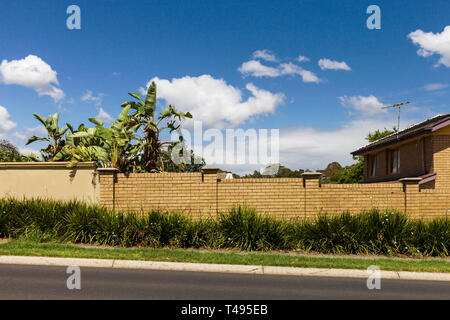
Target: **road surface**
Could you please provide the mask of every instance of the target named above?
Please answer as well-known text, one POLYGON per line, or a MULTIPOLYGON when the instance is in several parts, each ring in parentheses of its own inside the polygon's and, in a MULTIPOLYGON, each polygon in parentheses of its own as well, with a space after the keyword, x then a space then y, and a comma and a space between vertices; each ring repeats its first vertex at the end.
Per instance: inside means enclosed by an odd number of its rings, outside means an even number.
POLYGON ((159 271, 129 269, 81 268, 81 289, 68 290, 66 282, 69 276, 66 272, 66 267, 14 265, 0 264, 0 299, 171 299, 188 299, 251 300, 325 299, 450 299, 450 282, 403 280, 381 280, 381 290, 368 290, 365 279, 320 277, 308 277, 195 272, 159 271))

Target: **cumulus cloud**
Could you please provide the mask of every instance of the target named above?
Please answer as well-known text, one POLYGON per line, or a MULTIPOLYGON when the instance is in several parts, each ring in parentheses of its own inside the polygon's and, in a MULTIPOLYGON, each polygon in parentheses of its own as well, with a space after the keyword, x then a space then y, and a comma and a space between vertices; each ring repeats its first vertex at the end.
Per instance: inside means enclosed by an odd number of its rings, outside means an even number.
POLYGON ((279 69, 263 65, 259 61, 255 60, 249 60, 251 61, 244 62, 238 69, 238 71, 245 75, 250 75, 256 77, 277 77, 281 75, 280 71, 279 69))
POLYGON ((0 105, 0 137, 1 137, 8 132, 15 128, 17 124, 14 122, 10 120, 10 115, 7 109, 4 107, 0 105))
POLYGON ((340 101, 341 101, 341 105, 347 108, 352 109, 360 115, 364 115, 368 116, 378 114, 386 113, 386 109, 382 109, 385 105, 381 102, 373 94, 368 96, 353 96, 349 97, 345 96, 339 97, 340 101))
POLYGON ((285 75, 298 75, 302 77, 303 82, 310 82, 319 83, 320 79, 312 72, 304 69, 299 66, 294 64, 290 62, 281 64, 276 68, 263 65, 258 61, 252 60, 242 64, 238 69, 238 71, 245 75, 249 75, 255 77, 277 77, 285 75))
POLYGON ((42 95, 47 95, 51 97, 56 101, 61 100, 65 95, 61 89, 54 86, 55 85, 60 86, 57 77, 57 72, 52 69, 50 65, 49 65, 39 57, 34 55, 29 55, 25 58, 20 60, 13 60, 11 61, 3 60, 0 66, 0 77, 2 82, 9 85, 14 84, 34 89, 40 97, 42 95))
POLYGON ((98 118, 104 122, 105 123, 112 123, 114 120, 111 116, 100 107, 99 110, 98 115, 97 113, 96 118, 98 118))
MULTIPOLYGON (((192 113, 195 120, 203 121, 203 124, 208 127, 222 128, 227 127, 235 127, 254 116, 273 113, 277 107, 285 102, 283 93, 274 93, 261 89, 250 83, 245 86, 250 96, 246 98, 241 90, 228 84, 222 79, 216 79, 209 75, 202 75, 198 77, 193 77, 187 76, 170 80, 154 78, 147 83, 147 88, 153 80, 157 85, 157 94, 158 98, 164 99, 168 104, 172 104, 182 111, 192 113)), ((145 89, 141 88, 141 93, 145 94, 145 89)))
POLYGON ((345 61, 339 62, 334 60, 326 59, 320 59, 318 62, 319 67, 323 70, 329 70, 327 69, 334 70, 343 70, 350 71, 351 69, 347 64, 345 61))
POLYGON ((270 50, 265 49, 263 50, 258 50, 253 53, 253 58, 256 59, 262 59, 271 62, 276 62, 277 60, 275 56, 270 50))
MULTIPOLYGON (((323 169, 330 163, 334 161, 338 162, 343 166, 349 165, 354 163, 353 157, 350 153, 369 143, 365 139, 368 133, 373 132, 378 129, 391 128, 397 125, 395 120, 387 114, 382 114, 376 117, 369 117, 353 119, 337 128, 328 130, 304 126, 299 126, 284 128, 280 128, 279 139, 279 161, 282 165, 292 169, 302 169, 319 170, 323 169)), ((232 171, 239 174, 250 173, 256 170, 261 170, 265 166, 259 165, 227 165, 215 164, 223 169, 232 171)), ((411 118, 406 115, 402 117, 402 122, 405 127, 423 120, 423 119, 411 118)))
MULTIPOLYGON (((298 127, 282 129, 280 132, 280 162, 290 168, 300 168, 313 170, 324 169, 331 161, 337 161, 342 165, 348 165, 354 162, 350 152, 351 152, 368 143, 365 139, 368 133, 380 129, 393 126, 392 120, 382 119, 366 119, 352 120, 341 127, 333 130, 321 130, 310 127, 298 127)), ((412 123, 405 118, 405 122, 412 123)))
POLYGON ((448 87, 448 84, 436 83, 432 83, 424 86, 423 89, 427 91, 436 91, 444 89, 448 87))
POLYGON ((18 149, 20 153, 26 155, 33 154, 37 156, 39 158, 41 158, 40 154, 41 154, 39 149, 31 148, 26 146, 22 147, 19 146, 18 149))
POLYGON ((39 136, 47 136, 47 131, 43 125, 37 125, 39 126, 29 128, 25 128, 24 130, 13 132, 12 136, 21 140, 26 140, 32 136, 34 135, 39 136))
POLYGON ((419 29, 415 31, 408 34, 408 38, 412 40, 412 42, 420 47, 417 52, 418 56, 429 57, 435 54, 440 55, 440 58, 436 66, 438 66, 442 64, 447 67, 450 67, 450 26, 446 26, 441 33, 425 32, 419 29))
POLYGON ((98 96, 95 96, 91 90, 87 90, 85 94, 81 97, 81 100, 87 102, 94 102, 96 106, 100 106, 102 103, 102 99, 105 95, 101 93, 98 94, 98 96))
MULTIPOLYGON (((391 127, 395 125, 390 117, 381 117, 352 120, 335 129, 326 130, 303 126, 298 126, 285 128, 281 128, 279 134, 279 161, 282 165, 292 169, 303 169, 318 170, 323 169, 331 162, 336 161, 344 166, 349 165, 355 162, 350 153, 355 150, 368 143, 365 139, 368 133, 380 129, 391 127)), ((252 164, 248 163, 237 165, 218 163, 211 159, 205 157, 206 162, 210 165, 218 166, 222 169, 232 171, 239 174, 250 173, 256 170, 260 170, 264 168, 266 164, 252 164)), ((418 121, 405 118, 403 123, 410 124, 418 121)), ((224 151, 225 153, 225 144, 223 144, 224 151)))
POLYGON ((304 69, 292 63, 282 63, 284 64, 280 64, 280 73, 283 75, 300 75, 302 78, 303 82, 308 82, 319 83, 320 79, 312 72, 304 69))
POLYGON ((300 62, 306 62, 311 60, 305 56, 300 55, 296 60, 300 62))

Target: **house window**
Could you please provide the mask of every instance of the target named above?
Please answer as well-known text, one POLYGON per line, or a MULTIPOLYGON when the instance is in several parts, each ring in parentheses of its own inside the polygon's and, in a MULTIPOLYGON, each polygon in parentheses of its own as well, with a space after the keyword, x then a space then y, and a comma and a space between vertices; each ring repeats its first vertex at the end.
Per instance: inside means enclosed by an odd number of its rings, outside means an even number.
POLYGON ((376 175, 377 156, 378 155, 371 155, 370 157, 369 155, 370 172, 370 176, 373 177, 376 175))
POLYGON ((399 173, 400 171, 400 152, 397 148, 396 150, 391 150, 390 153, 390 164, 389 166, 391 175, 392 174, 399 173))

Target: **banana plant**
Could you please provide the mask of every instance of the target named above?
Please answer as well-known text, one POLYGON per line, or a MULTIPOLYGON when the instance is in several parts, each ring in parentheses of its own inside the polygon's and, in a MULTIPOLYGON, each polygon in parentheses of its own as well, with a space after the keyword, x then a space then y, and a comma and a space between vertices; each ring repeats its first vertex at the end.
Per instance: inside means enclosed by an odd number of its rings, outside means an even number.
POLYGON ((76 163, 86 161, 96 161, 98 166, 105 167, 113 167, 119 169, 120 173, 130 171, 132 163, 131 153, 135 147, 132 143, 134 136, 131 130, 125 126, 125 122, 128 121, 130 108, 124 108, 119 115, 117 120, 108 128, 104 127, 102 121, 97 118, 89 118, 89 121, 96 126, 92 128, 86 128, 82 123, 76 131, 69 125, 70 132, 66 136, 66 144, 59 154, 55 159, 57 160, 66 158, 70 158, 70 166, 74 166, 76 163))
MULTIPOLYGON (((47 137, 41 137, 33 136, 26 141, 25 145, 27 145, 37 141, 46 141, 50 144, 45 148, 41 149, 41 156, 44 161, 56 161, 55 158, 58 154, 63 148, 65 144, 64 135, 68 129, 67 125, 59 129, 58 123, 59 117, 58 113, 51 115, 47 118, 43 117, 36 113, 33 113, 34 117, 44 126, 47 132, 47 137)), ((61 158, 59 155, 57 159, 61 158)))
POLYGON ((139 160, 141 166, 145 171, 150 172, 156 170, 164 171, 163 148, 166 145, 174 145, 174 142, 161 142, 160 137, 161 131, 168 130, 171 132, 178 129, 182 121, 186 118, 193 118, 189 112, 185 113, 177 110, 171 105, 163 108, 162 112, 158 116, 156 113, 156 85, 153 81, 148 89, 145 100, 142 100, 139 94, 130 93, 128 94, 138 101, 129 101, 125 102, 121 105, 124 109, 129 108, 133 110, 130 115, 126 124, 128 128, 132 129, 136 136, 137 140, 136 146, 133 150, 135 158, 139 160))

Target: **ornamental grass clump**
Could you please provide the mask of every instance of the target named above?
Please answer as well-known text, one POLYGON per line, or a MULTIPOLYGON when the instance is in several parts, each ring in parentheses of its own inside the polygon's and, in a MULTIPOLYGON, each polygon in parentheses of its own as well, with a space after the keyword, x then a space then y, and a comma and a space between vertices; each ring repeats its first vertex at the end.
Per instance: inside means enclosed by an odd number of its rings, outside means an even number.
POLYGON ((381 211, 373 210, 356 214, 344 213, 337 215, 327 215, 321 214, 311 219, 280 220, 266 214, 262 214, 251 208, 240 206, 234 207, 227 212, 218 214, 217 218, 192 219, 188 214, 177 212, 165 212, 156 210, 145 212, 114 211, 99 206, 73 201, 57 201, 38 199, 0 199, 0 238, 13 238, 38 242, 61 242, 130 247, 149 247, 194 248, 256 250, 296 250, 336 254, 369 254, 423 256, 448 256, 450 245, 450 222, 448 218, 439 218, 432 220, 410 220, 406 214, 390 210, 381 211))
POLYGON ((225 241, 225 246, 230 247, 238 248, 242 250, 258 250, 281 249, 286 249, 286 244, 285 223, 272 217, 259 214, 252 208, 242 207, 234 207, 226 214, 220 214, 218 222, 225 241))

